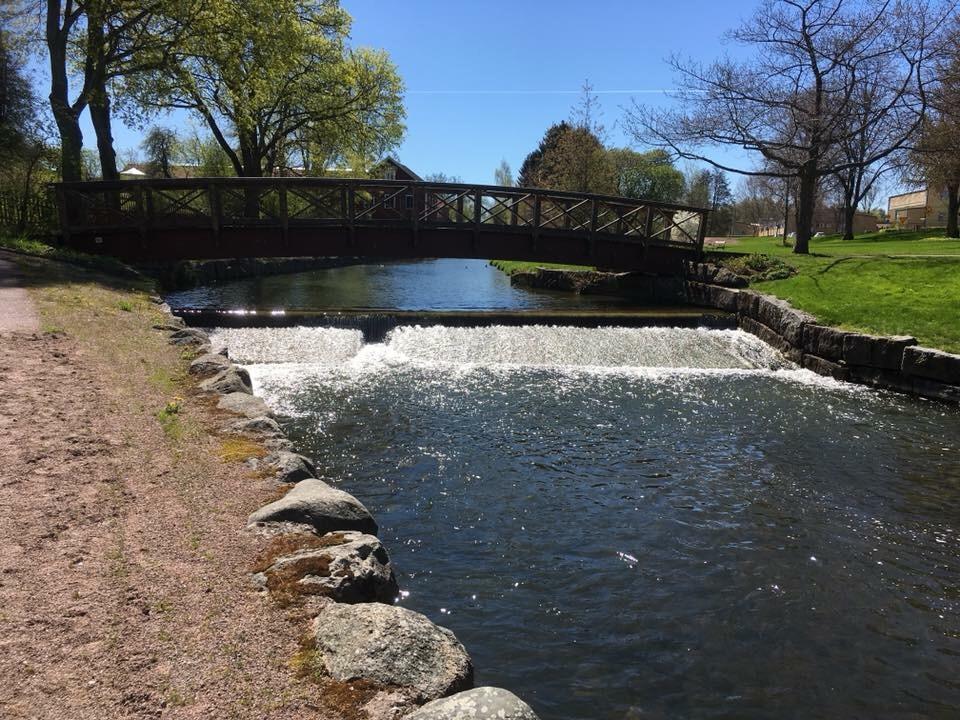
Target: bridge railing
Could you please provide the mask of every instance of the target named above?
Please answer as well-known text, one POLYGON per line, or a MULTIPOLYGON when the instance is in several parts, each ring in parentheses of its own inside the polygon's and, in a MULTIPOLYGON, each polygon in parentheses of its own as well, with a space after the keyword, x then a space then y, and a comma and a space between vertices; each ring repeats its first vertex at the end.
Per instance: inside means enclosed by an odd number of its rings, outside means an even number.
POLYGON ((420 228, 487 229, 528 234, 601 235, 639 242, 702 248, 708 210, 700 208, 643 200, 549 190, 477 185, 377 180, 315 178, 192 178, 63 183, 54 186, 62 232, 66 236, 79 232, 133 230, 209 227, 216 237, 225 228, 240 226, 290 227, 332 225, 355 227, 372 226, 405 227, 416 233, 420 228))

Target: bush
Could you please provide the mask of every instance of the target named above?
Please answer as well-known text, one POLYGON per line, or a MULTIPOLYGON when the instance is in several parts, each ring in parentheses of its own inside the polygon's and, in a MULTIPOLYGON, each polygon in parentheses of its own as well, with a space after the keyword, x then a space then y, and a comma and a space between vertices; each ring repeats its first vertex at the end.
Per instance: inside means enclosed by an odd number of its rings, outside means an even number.
POLYGON ((723 261, 722 265, 735 274, 748 278, 752 282, 759 282, 786 279, 798 273, 797 269, 779 258, 756 253, 746 256, 736 257, 723 261))

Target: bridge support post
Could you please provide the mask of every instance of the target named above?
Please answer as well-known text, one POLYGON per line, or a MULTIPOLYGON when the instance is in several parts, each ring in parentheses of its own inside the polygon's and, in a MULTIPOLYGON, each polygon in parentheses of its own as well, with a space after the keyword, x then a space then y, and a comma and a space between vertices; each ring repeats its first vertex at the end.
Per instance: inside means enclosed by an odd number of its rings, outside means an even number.
POLYGON ((479 243, 480 227, 483 207, 482 202, 483 192, 478 190, 474 194, 473 223, 474 227, 473 238, 473 249, 476 250, 479 243))
POLYGON ((210 184, 207 191, 210 208, 210 225, 214 243, 214 247, 219 247, 221 234, 222 216, 222 205, 220 193, 220 186, 216 184, 210 184))
POLYGON ((348 228, 348 243, 351 247, 355 244, 356 228, 355 223, 356 217, 355 196, 354 187, 351 185, 345 187, 346 217, 348 228))
POLYGON ((281 235, 282 243, 285 249, 289 249, 289 226, 288 205, 287 188, 286 183, 281 182, 278 187, 278 191, 279 211, 281 227, 281 235))

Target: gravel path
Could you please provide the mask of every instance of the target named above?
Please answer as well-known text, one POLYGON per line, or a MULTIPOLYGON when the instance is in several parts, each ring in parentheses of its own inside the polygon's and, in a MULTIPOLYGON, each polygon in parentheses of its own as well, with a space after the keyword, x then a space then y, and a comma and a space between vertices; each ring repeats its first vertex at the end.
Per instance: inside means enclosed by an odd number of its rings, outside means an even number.
POLYGON ((263 542, 243 531, 246 516, 275 491, 271 482, 217 458, 220 440, 208 430, 222 424, 200 397, 187 394, 182 412, 191 429, 180 440, 167 437, 155 414, 177 389, 153 380, 164 367, 175 371, 180 361, 161 333, 149 329, 150 316, 117 309, 118 295, 86 285, 65 285, 39 277, 33 304, 18 287, 6 262, 0 305, 5 331, 0 337, 0 717, 5 719, 218 718, 340 718, 314 683, 296 677, 289 666, 306 621, 281 610, 252 589, 248 572, 263 542), (9 332, 9 328, 36 328, 37 308, 68 333, 9 332))
POLYGON ((39 319, 34 305, 27 292, 22 285, 23 279, 13 262, 0 255, 0 333, 15 332, 31 332, 39 329, 39 319))

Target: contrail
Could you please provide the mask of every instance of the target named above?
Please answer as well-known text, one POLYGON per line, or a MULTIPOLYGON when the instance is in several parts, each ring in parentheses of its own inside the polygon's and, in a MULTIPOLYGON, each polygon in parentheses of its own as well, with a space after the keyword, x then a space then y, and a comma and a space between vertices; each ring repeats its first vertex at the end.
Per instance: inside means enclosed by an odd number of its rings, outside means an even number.
MULTIPOLYGON (((479 90, 463 89, 452 89, 448 90, 407 90, 406 95, 577 95, 581 94, 583 90, 511 90, 483 89, 479 90)), ((598 95, 624 95, 647 94, 667 94, 670 90, 658 89, 647 89, 619 90, 613 89, 611 90, 591 90, 591 94, 598 95)))

